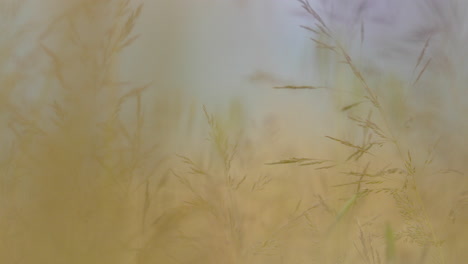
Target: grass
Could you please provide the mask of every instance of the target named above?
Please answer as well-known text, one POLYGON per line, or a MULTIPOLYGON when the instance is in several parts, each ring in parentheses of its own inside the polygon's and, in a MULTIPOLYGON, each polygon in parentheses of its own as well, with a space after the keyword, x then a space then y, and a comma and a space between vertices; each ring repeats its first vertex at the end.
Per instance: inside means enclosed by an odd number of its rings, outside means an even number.
MULTIPOLYGON (((14 32, 13 16, 4 16, 10 25, 7 38, 0 40, 1 127, 0 186, 0 261, 7 263, 318 263, 462 263, 468 256, 464 249, 468 236, 467 221, 466 167, 449 168, 450 159, 439 145, 447 144, 443 135, 426 146, 412 140, 412 133, 424 132, 417 126, 408 132, 406 125, 412 115, 410 98, 406 91, 430 79, 430 38, 416 55, 413 81, 406 83, 394 76, 379 79, 360 68, 367 66, 355 59, 323 17, 305 0, 299 1, 314 23, 313 27, 304 26, 319 50, 330 53, 322 56, 340 61, 332 75, 338 85, 289 85, 272 87, 271 94, 282 88, 295 93, 314 93, 322 89, 333 95, 336 112, 329 114, 340 126, 319 138, 309 137, 288 127, 278 130, 270 123, 258 126, 251 132, 249 116, 240 100, 234 100, 225 112, 195 103, 187 107, 189 101, 184 90, 167 92, 151 83, 122 80, 119 70, 123 53, 138 40, 135 26, 145 7, 126 0, 77 0, 63 5, 63 12, 37 34, 27 25, 14 32), (34 39, 26 55, 16 56, 16 45, 25 39, 34 39)), ((18 14, 28 6, 26 1, 4 9, 18 14)), ((464 153, 463 145, 453 151, 456 159, 464 153)))

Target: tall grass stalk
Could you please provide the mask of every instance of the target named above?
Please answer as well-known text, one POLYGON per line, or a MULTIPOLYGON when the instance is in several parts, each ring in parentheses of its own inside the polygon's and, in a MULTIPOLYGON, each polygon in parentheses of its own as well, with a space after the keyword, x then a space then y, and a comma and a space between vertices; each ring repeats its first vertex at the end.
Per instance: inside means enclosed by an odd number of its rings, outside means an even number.
MULTIPOLYGON (((408 227, 401 234, 424 248, 429 245, 435 247, 438 253, 438 261, 446 263, 442 249, 442 242, 438 239, 428 215, 425 203, 422 198, 416 177, 419 170, 414 163, 410 150, 403 148, 399 140, 395 137, 392 125, 386 112, 392 109, 385 109, 376 91, 370 87, 364 75, 341 43, 334 35, 332 30, 312 7, 307 0, 299 0, 306 12, 316 21, 315 28, 303 27, 315 35, 312 39, 319 48, 328 50, 336 55, 351 71, 356 79, 360 82, 365 94, 360 101, 343 107, 342 111, 350 113, 352 108, 362 108, 362 103, 367 101, 370 105, 370 111, 377 110, 378 116, 362 116, 350 114, 349 119, 358 126, 366 129, 363 138, 370 139, 361 146, 343 139, 327 136, 331 139, 353 150, 347 161, 353 160, 358 161, 362 156, 370 155, 369 160, 375 159, 371 153, 378 146, 382 147, 385 143, 391 143, 397 151, 399 157, 404 166, 401 170, 405 176, 400 189, 379 188, 365 189, 359 188, 364 184, 377 186, 382 185, 387 181, 384 177, 378 180, 365 180, 370 176, 367 172, 362 173, 358 181, 349 184, 357 186, 358 195, 367 196, 372 193, 387 192, 393 196, 408 227), (377 137, 378 140, 371 140, 372 136, 377 137)), ((298 163, 305 166, 307 160, 292 159, 278 163, 298 163)), ((420 72, 412 85, 416 84, 424 73, 430 61, 430 58, 420 72)), ((424 57, 427 46, 427 41, 417 61, 416 69, 424 57)), ((280 88, 295 89, 309 86, 286 86, 280 88)), ((426 162, 421 170, 429 163, 426 162)))

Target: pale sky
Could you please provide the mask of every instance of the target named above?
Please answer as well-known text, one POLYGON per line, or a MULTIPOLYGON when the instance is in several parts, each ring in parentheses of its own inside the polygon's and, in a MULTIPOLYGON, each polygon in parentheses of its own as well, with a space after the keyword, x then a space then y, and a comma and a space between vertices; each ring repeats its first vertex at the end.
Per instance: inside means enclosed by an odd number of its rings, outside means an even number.
MULTIPOLYGON (((303 11, 298 0, 182 0, 178 1, 160 0, 146 0, 143 13, 135 30, 141 36, 122 57, 122 77, 143 82, 152 81, 156 89, 185 89, 197 100, 216 109, 228 104, 236 96, 242 98, 244 105, 252 116, 278 112, 307 110, 323 112, 331 103, 315 93, 272 90, 272 86, 290 85, 327 85, 329 77, 317 70, 322 66, 316 60, 314 43, 309 39, 312 35, 299 25, 314 26, 315 21, 303 11)), ((467 2, 460 0, 354 0, 310 0, 311 4, 331 26, 346 45, 354 58, 361 59, 382 76, 396 74, 397 78, 412 81, 422 68, 414 69, 420 53, 426 41, 431 38, 421 65, 432 59, 425 76, 434 77, 429 81, 421 79, 421 85, 409 91, 409 99, 417 103, 421 112, 431 109, 441 115, 440 109, 447 109, 444 118, 457 120, 458 115, 468 98, 466 90, 460 88, 468 79, 466 62, 468 31, 465 17, 467 2), (361 32, 365 33, 361 46, 361 32)), ((61 11, 65 2, 57 0, 38 1, 31 0, 21 17, 32 22, 49 20, 61 11)))

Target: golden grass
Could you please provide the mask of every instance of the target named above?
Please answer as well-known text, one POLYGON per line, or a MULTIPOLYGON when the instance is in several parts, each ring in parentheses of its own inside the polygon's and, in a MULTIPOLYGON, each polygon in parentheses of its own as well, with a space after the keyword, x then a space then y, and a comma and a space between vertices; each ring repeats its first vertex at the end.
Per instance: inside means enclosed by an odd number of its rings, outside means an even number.
MULTIPOLYGON (((298 1, 316 22, 315 27, 303 27, 314 35, 313 40, 318 47, 330 52, 344 64, 353 78, 345 88, 308 85, 289 85, 273 88, 314 91, 322 88, 337 97, 335 117, 343 130, 332 131, 320 138, 308 138, 289 129, 277 132, 269 122, 257 128, 257 139, 248 131, 248 118, 240 101, 234 101, 227 112, 216 112, 196 104, 187 111, 183 91, 163 92, 151 84, 125 81, 120 79, 119 62, 122 52, 139 38, 133 30, 144 8, 127 0, 76 0, 40 34, 33 46, 35 56, 27 57, 32 63, 6 55, 15 53, 15 36, 0 41, 1 127, 0 194, 0 262, 5 263, 318 263, 462 263, 468 256, 465 247, 468 237, 467 218, 466 167, 449 169, 436 142, 428 148, 411 142, 404 129, 409 114, 404 104, 404 92, 399 91, 392 97, 384 95, 390 86, 402 90, 421 81, 428 67, 428 39, 419 56, 415 68, 416 76, 412 84, 402 84, 396 77, 384 82, 366 76, 323 18, 304 0, 298 1), (32 98, 25 93, 35 80, 37 92, 32 98), (39 76, 22 74, 38 66, 42 67, 39 76), (281 138, 293 134, 294 141, 281 138)), ((19 5, 14 5, 11 12, 18 12, 19 5)))

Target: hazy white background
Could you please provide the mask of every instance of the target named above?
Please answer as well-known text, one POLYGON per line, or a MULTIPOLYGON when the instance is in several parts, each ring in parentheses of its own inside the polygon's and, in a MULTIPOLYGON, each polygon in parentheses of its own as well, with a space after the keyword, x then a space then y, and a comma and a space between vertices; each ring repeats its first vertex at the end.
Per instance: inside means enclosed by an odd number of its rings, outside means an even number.
MULTIPOLYGON (((298 0, 146 0, 141 18, 135 32, 141 35, 139 40, 127 50, 121 60, 123 77, 141 82, 153 81, 155 91, 182 91, 193 101, 207 105, 208 109, 216 112, 228 108, 233 99, 239 99, 253 125, 280 119, 293 131, 312 130, 321 136, 334 127, 326 113, 334 107, 330 96, 322 91, 293 91, 273 90, 272 86, 291 85, 334 85, 339 75, 317 58, 310 32, 303 29, 299 25, 313 26, 315 22, 301 7, 298 0)), ((468 97, 467 88, 466 41, 468 37, 466 14, 467 2, 462 0, 416 0, 412 1, 396 0, 310 0, 311 4, 347 47, 355 60, 360 62, 364 71, 379 79, 386 80, 389 76, 409 83, 413 82, 424 64, 431 60, 426 72, 415 87, 405 88, 404 94, 421 133, 430 138, 436 133, 454 140, 447 146, 464 146, 468 121, 465 114, 468 97), (425 55, 418 68, 414 68, 424 44, 430 39, 425 55)), ((18 21, 28 21, 34 25, 33 32, 24 42, 24 53, 28 52, 28 41, 33 42, 46 25, 67 8, 73 6, 74 1, 60 1, 56 0, 38 1, 30 0, 18 21)), ((391 87, 386 87, 388 94, 393 92, 391 87)))
MULTIPOLYGON (((315 21, 303 11, 299 2, 295 0, 223 0, 175 1, 155 0, 145 2, 145 10, 137 30, 141 35, 139 43, 134 46, 129 56, 125 71, 136 75, 141 79, 152 79, 159 85, 168 89, 182 88, 197 92, 205 102, 222 102, 234 95, 240 95, 251 101, 267 87, 288 84, 306 84, 321 85, 324 81, 318 74, 317 68, 321 66, 314 60, 314 46, 309 38, 311 34, 298 26, 303 25, 313 26, 315 21)), ((397 73, 402 79, 411 79, 418 57, 427 39, 432 38, 425 59, 432 58, 430 69, 435 71, 453 69, 464 63, 463 45, 466 34, 464 14, 466 4, 462 1, 418 0, 414 1, 362 0, 349 1, 337 0, 311 0, 310 2, 331 26, 344 43, 348 44, 354 58, 365 60, 367 65, 387 74, 397 73), (361 36, 361 23, 364 29, 364 43, 358 46, 361 36)), ((465 66, 457 71, 463 71, 465 66)))
MULTIPOLYGON (((145 2, 145 9, 137 31, 142 34, 139 42, 132 48, 124 62, 124 72, 139 80, 153 80, 158 89, 183 89, 211 108, 226 105, 235 97, 240 97, 250 116, 277 116, 281 113, 290 119, 295 119, 298 129, 302 129, 309 120, 314 123, 330 123, 322 114, 328 111, 331 103, 323 92, 317 91, 277 91, 270 87, 288 84, 297 85, 333 85, 338 75, 331 71, 329 75, 317 59, 310 33, 300 27, 300 25, 313 26, 315 22, 301 7, 297 0, 224 0, 174 1, 156 0, 145 2)), ((466 131, 466 118, 464 112, 467 99, 466 84, 466 53, 467 25, 465 17, 467 4, 463 1, 421 0, 410 1, 398 0, 310 0, 311 4, 336 33, 337 37, 346 45, 355 60, 361 63, 364 71, 383 81, 390 77, 409 83, 413 83, 425 63, 431 60, 426 72, 416 86, 404 91, 410 108, 421 121, 418 125, 427 126, 422 133, 429 131, 445 134, 455 129, 466 131), (418 58, 428 38, 429 45, 419 66, 415 69, 418 58)), ((319 129, 328 130, 322 125, 319 129)), ((457 140, 461 140, 463 132, 457 140)))

